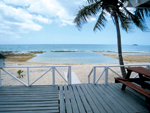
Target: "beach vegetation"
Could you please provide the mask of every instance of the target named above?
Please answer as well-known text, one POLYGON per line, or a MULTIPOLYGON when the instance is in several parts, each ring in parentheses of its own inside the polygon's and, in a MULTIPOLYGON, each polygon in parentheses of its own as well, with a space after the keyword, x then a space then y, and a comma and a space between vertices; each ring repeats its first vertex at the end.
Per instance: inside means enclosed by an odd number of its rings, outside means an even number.
POLYGON ((24 75, 22 75, 23 71, 22 70, 18 70, 17 72, 18 74, 18 78, 23 78, 24 75))
MULTIPOLYGON (((77 14, 74 20, 74 22, 77 26, 78 29, 81 30, 83 24, 87 23, 92 17, 98 17, 95 25, 93 30, 96 31, 96 30, 100 30, 101 31, 106 25, 108 18, 108 16, 110 16, 116 28, 117 38, 118 53, 119 63, 120 65, 124 65, 122 54, 121 37, 120 26, 123 27, 121 28, 127 32, 128 32, 131 30, 133 25, 134 25, 143 31, 147 31, 148 28, 146 27, 145 20, 145 16, 143 16, 143 13, 149 16, 150 12, 149 14, 150 11, 145 9, 142 10, 138 9, 134 12, 127 9, 124 5, 128 0, 87 0, 87 5, 80 7, 80 9, 77 14)), ((126 72, 124 67, 121 67, 121 72, 123 77, 125 78, 126 76, 126 72)))

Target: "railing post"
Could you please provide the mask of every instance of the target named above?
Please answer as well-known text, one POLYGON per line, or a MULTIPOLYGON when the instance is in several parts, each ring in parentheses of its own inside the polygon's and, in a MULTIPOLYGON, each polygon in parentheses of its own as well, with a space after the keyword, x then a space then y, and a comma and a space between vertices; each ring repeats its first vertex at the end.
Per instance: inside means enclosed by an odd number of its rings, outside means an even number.
POLYGON ((90 76, 88 76, 88 83, 90 83, 90 76))
POLYGON ((148 65, 147 68, 148 69, 150 70, 150 65, 148 65))
POLYGON ((53 79, 53 86, 55 86, 55 67, 52 67, 52 71, 53 79))
POLYGON ((0 70, 0 88, 2 86, 1 83, 1 67, 0 70))
POLYGON ((28 86, 30 85, 30 81, 29 78, 30 80, 29 75, 29 67, 27 67, 27 76, 28 82, 28 86))
POLYGON ((105 84, 108 84, 108 67, 105 67, 105 84))
POLYGON ((69 84, 70 86, 72 82, 71 79, 71 66, 68 67, 69 79, 69 84))
POLYGON ((95 84, 96 71, 96 67, 93 67, 93 84, 95 84))

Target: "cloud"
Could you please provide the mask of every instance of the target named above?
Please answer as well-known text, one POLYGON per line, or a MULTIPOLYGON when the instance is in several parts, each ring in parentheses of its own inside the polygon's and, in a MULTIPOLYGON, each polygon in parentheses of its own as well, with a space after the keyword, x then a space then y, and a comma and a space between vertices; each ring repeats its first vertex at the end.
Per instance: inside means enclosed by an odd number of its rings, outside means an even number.
POLYGON ((60 22, 64 22, 61 20, 71 21, 73 20, 73 16, 68 14, 66 9, 56 0, 37 0, 37 1, 30 5, 28 9, 29 12, 32 13, 40 14, 41 15, 48 18, 53 18, 54 20, 56 19, 60 21, 60 22))
POLYGON ((37 15, 33 15, 33 19, 38 20, 40 22, 50 24, 52 23, 52 20, 45 18, 40 15, 36 16, 37 15))
POLYGON ((79 5, 81 5, 87 0, 70 0, 72 1, 68 0, 4 0, 5 2, 5 3, 14 5, 19 7, 23 7, 27 6, 27 10, 31 13, 34 13, 50 19, 53 19, 54 22, 58 22, 60 25, 60 23, 63 24, 63 23, 69 25, 67 24, 72 25, 72 23, 71 23, 73 20, 76 14, 79 9, 79 5), (64 22, 67 21, 67 23, 64 22), (58 20, 56 21, 54 20, 58 20), (59 23, 58 21, 59 20, 59 23), (69 21, 71 22, 68 22, 69 21))
POLYGON ((3 1, 7 4, 12 4, 16 6, 28 6, 33 3, 37 1, 35 0, 5 0, 3 1))
POLYGON ((17 8, 10 5, 8 5, 4 4, 6 3, 0 2, 0 34, 1 38, 3 36, 7 36, 20 37, 19 34, 22 33, 28 33, 30 31, 38 31, 42 29, 42 26, 38 23, 44 23, 48 24, 52 23, 52 20, 42 17, 44 16, 39 15, 31 14, 26 10, 22 8, 17 8))
POLYGON ((50 24, 53 22, 60 25, 60 26, 69 25, 74 25, 73 20, 74 19, 76 14, 79 9, 79 5, 82 5, 86 0, 42 0, 3 0, 1 1, 0 2, 0 36, 12 36, 17 38, 21 36, 19 35, 22 33, 27 33, 31 31, 37 31, 41 30, 44 26, 42 26, 44 22, 44 24, 50 24))

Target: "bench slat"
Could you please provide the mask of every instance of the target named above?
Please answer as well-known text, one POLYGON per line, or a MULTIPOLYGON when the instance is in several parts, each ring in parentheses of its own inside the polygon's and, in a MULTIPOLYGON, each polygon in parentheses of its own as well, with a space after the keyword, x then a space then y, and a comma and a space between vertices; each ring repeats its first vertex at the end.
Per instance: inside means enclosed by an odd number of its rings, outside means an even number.
POLYGON ((120 82, 134 90, 147 97, 150 98, 150 92, 147 90, 140 87, 136 85, 131 82, 130 82, 126 79, 118 77, 117 77, 114 79, 120 82))

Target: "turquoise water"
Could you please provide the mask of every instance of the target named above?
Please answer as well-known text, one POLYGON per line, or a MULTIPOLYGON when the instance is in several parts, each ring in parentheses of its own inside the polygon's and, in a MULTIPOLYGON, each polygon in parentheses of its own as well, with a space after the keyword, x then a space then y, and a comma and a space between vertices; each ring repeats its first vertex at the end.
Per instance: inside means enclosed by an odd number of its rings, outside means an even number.
POLYGON ((92 64, 90 63, 118 63, 118 60, 110 57, 104 56, 103 55, 89 52, 47 52, 49 53, 38 54, 37 57, 35 57, 29 60, 29 62, 37 62, 52 63, 57 64, 62 63, 75 64, 88 63, 92 64))
MULTIPOLYGON (((105 45, 79 44, 39 44, 35 44, 31 45, 0 45, 0 51, 8 51, 20 53, 28 52, 33 51, 44 51, 44 53, 36 55, 38 56, 29 60, 28 62, 36 62, 55 63, 64 63, 68 64, 72 63, 73 64, 92 63, 116 63, 120 62, 116 59, 101 55, 102 54, 97 54, 93 52, 100 52, 110 54, 117 52, 117 45, 105 45)), ((123 45, 122 48, 124 53, 122 54, 127 54, 138 55, 136 54, 142 55, 140 54, 150 55, 150 45, 140 45, 136 46, 128 45, 123 45)))

